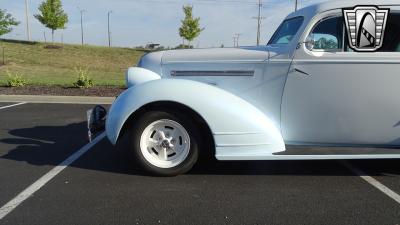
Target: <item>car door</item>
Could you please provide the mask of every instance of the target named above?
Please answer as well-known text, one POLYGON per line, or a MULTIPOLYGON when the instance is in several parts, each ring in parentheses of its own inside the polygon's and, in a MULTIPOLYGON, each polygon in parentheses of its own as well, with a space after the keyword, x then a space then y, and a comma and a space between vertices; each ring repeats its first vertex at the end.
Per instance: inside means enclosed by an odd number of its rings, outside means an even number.
POLYGON ((393 7, 389 16, 383 46, 378 52, 355 52, 348 48, 346 31, 341 10, 329 11, 317 16, 305 31, 301 40, 315 40, 314 45, 302 44, 296 51, 287 79, 282 102, 282 132, 286 143, 340 144, 385 145, 400 145, 400 21, 400 7, 393 7))

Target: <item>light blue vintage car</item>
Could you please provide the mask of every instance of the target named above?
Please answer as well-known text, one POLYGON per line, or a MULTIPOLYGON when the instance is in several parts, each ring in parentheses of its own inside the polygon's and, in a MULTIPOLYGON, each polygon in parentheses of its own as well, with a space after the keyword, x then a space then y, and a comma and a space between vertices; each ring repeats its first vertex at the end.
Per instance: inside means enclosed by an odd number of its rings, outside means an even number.
POLYGON ((129 149, 139 165, 148 172, 159 175, 176 175, 189 171, 196 162, 201 153, 210 151, 219 160, 276 160, 335 159, 400 158, 400 126, 400 2, 396 0, 367 0, 357 1, 345 0, 313 5, 290 14, 282 23, 266 46, 252 47, 162 51, 148 54, 142 57, 137 67, 129 68, 126 77, 128 89, 116 99, 111 108, 106 123, 106 132, 111 143, 116 144, 123 134, 127 135, 130 143, 129 149))

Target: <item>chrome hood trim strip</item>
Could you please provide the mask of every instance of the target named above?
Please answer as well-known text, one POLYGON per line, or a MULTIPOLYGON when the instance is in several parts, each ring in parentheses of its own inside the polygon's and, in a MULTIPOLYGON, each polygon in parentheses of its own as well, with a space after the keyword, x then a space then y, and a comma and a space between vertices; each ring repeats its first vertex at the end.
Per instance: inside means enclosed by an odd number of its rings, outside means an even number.
POLYGON ((175 71, 171 71, 170 74, 172 76, 254 76, 255 71, 253 70, 233 70, 213 71, 181 71, 173 70, 175 71))

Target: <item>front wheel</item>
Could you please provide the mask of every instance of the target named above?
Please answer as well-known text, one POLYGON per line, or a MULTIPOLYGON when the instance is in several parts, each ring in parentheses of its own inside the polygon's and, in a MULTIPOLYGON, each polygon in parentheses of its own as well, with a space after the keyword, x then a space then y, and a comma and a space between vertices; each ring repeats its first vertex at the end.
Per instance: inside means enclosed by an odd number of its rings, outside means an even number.
POLYGON ((183 114, 175 112, 152 111, 147 112, 137 119, 131 130, 130 145, 130 149, 133 153, 134 158, 142 169, 155 175, 166 176, 174 176, 188 172, 196 162, 198 157, 198 151, 199 135, 196 131, 193 122, 183 114))

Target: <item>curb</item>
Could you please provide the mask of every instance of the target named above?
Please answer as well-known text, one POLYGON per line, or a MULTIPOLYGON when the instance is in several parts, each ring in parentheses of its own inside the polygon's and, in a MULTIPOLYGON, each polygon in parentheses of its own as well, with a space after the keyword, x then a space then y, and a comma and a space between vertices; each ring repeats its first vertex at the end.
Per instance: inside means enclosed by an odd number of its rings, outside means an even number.
POLYGON ((79 96, 47 96, 25 95, 0 95, 0 102, 16 102, 39 103, 48 103, 71 104, 112 104, 112 103, 115 99, 115 97, 101 97, 79 96))

